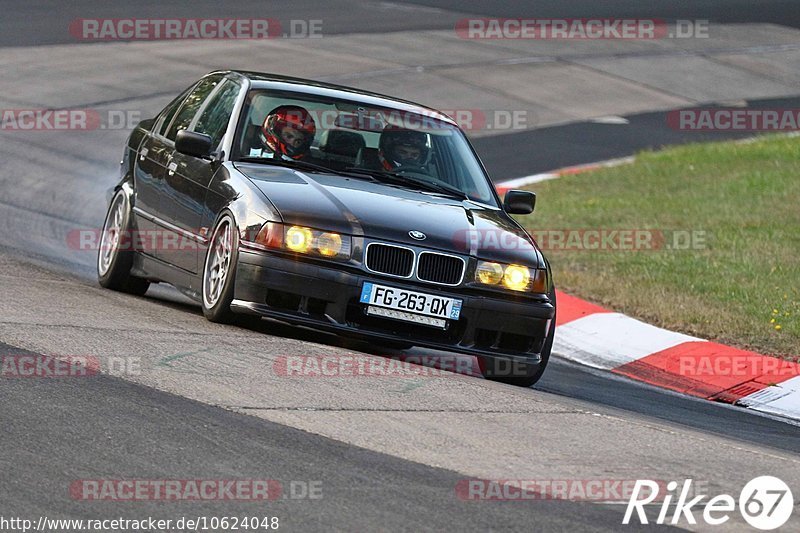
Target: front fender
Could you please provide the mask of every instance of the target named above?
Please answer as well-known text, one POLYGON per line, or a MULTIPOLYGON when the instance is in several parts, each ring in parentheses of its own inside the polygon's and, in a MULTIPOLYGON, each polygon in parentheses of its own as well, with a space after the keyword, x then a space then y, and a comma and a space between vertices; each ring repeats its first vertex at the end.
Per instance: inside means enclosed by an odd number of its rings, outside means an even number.
POLYGON ((208 209, 206 219, 202 225, 210 231, 216 224, 223 209, 227 209, 232 213, 241 236, 257 234, 262 225, 269 221, 283 222, 277 210, 261 192, 250 183, 249 179, 236 170, 232 165, 225 163, 220 168, 213 178, 209 188, 206 204, 208 209))

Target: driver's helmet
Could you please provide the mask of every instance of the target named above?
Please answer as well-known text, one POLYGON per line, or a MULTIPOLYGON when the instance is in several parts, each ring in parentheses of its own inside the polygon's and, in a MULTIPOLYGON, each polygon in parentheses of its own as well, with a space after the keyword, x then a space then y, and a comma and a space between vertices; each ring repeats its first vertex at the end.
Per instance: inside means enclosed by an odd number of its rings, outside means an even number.
POLYGON ((424 167, 428 161, 429 151, 427 134, 423 132, 399 128, 388 124, 381 133, 379 144, 379 155, 381 163, 386 170, 400 169, 404 167, 424 167))
POLYGON ((293 159, 302 159, 309 151, 316 132, 315 122, 307 110, 299 106, 285 105, 273 109, 266 117, 261 130, 261 140, 270 150, 279 155, 284 155, 293 159))

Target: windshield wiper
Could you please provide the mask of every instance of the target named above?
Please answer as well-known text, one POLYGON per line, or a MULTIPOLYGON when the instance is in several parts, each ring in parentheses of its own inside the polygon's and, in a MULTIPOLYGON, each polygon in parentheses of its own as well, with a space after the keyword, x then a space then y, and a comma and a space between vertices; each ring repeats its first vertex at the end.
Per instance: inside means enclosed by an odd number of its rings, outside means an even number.
POLYGON ((348 167, 346 170, 350 172, 366 174, 384 182, 399 185, 413 185, 421 189, 463 199, 469 200, 468 195, 456 187, 443 182, 435 182, 402 174, 401 173, 366 169, 359 167, 348 167))
POLYGON ((288 160, 276 158, 245 156, 240 158, 236 161, 243 162, 250 162, 281 166, 294 169, 305 170, 348 177, 360 177, 354 176, 350 173, 340 171, 305 161, 297 160, 288 160))

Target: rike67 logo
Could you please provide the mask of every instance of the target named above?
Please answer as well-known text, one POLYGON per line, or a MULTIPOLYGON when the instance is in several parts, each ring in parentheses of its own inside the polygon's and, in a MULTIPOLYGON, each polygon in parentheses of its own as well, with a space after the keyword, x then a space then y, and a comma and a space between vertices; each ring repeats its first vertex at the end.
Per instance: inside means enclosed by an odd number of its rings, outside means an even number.
POLYGON ((710 497, 701 494, 689 499, 692 489, 692 479, 686 479, 678 492, 678 482, 672 481, 666 485, 667 495, 659 494, 660 483, 649 480, 637 480, 627 506, 622 524, 630 524, 635 512, 640 524, 649 524, 648 518, 644 506, 658 500, 661 505, 655 523, 677 525, 683 517, 689 525, 698 524, 694 513, 697 512, 705 523, 712 526, 722 525, 729 521, 737 509, 747 523, 758 530, 774 530, 784 525, 790 519, 793 509, 793 495, 787 484, 780 479, 772 476, 760 476, 749 481, 740 492, 737 502, 732 495, 722 494, 710 497), (670 514, 670 509, 674 504, 674 508, 670 514))

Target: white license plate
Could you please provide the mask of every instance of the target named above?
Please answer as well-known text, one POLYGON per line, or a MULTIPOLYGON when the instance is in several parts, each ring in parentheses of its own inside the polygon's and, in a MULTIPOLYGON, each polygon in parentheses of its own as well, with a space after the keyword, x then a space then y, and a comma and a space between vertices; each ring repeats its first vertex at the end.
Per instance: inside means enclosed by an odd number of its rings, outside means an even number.
MULTIPOLYGON (((365 282, 362 288, 360 302, 372 306, 398 310, 413 314, 430 316, 442 319, 458 320, 462 304, 462 300, 413 291, 365 282)), ((414 321, 413 318, 402 318, 404 314, 398 314, 398 318, 414 321)))

